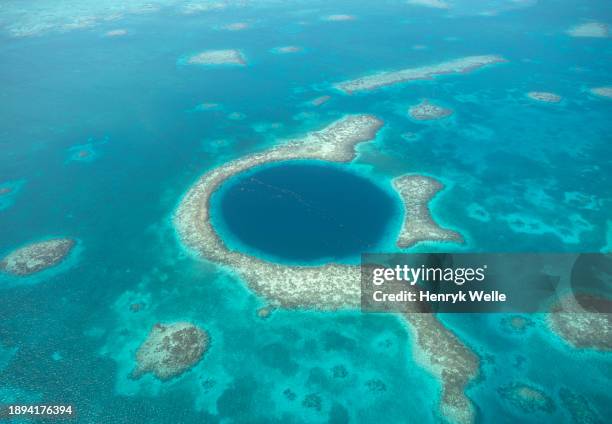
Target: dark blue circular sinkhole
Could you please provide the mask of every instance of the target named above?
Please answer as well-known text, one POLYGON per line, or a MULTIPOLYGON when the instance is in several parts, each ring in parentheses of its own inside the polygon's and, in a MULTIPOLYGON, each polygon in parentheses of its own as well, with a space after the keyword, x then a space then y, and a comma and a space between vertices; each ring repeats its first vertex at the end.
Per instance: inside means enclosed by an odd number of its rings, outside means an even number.
POLYGON ((374 249, 380 244, 398 210, 398 205, 392 195, 367 179, 334 165, 312 161, 295 161, 259 167, 230 178, 213 197, 213 222, 229 247, 248 252, 263 253, 264 257, 292 262, 310 262, 319 260, 349 258, 374 249))

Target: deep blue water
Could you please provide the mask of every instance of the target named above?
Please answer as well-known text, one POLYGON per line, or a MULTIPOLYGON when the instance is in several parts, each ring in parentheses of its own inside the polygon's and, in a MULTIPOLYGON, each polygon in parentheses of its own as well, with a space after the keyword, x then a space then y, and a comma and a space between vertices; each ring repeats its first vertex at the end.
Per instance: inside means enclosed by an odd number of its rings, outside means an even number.
MULTIPOLYGON (((0 26, 57 26, 34 37, 14 38, 2 30, 0 54, 0 185, 13 191, 0 200, 0 250, 2 254, 30 240, 63 235, 77 238, 83 247, 66 266, 27 280, 0 275, 0 401, 69 401, 77 406, 82 423, 317 422, 393 423, 436 422, 440 383, 412 357, 412 338, 394 316, 353 312, 277 311, 267 320, 258 319, 255 311, 265 303, 232 274, 188 255, 176 238, 170 220, 179 199, 201 174, 220 164, 321 127, 346 113, 373 113, 386 122, 380 138, 359 147, 359 156, 347 167, 386 188, 391 178, 406 173, 425 173, 443 181, 447 188, 432 204, 435 218, 466 235, 466 246, 422 245, 421 250, 536 251, 595 251, 612 247, 610 207, 612 195, 611 101, 589 95, 589 87, 612 84, 611 39, 575 39, 563 33, 569 26, 592 19, 612 23, 609 1, 541 1, 522 8, 519 3, 456 1, 451 11, 411 7, 402 2, 290 2, 185 15, 177 10, 182 1, 170 1, 157 12, 100 21, 93 27, 63 32, 66 16, 99 15, 103 1, 66 3, 51 1, 4 1, 0 10, 0 26), (210 331, 213 345, 203 361, 179 379, 162 384, 150 376, 130 381, 135 352, 155 322, 191 320, 210 331), (408 84, 362 95, 344 96, 330 89, 332 83, 380 70, 425 65, 469 54, 502 54, 509 62, 473 73, 408 84), (242 48, 249 66, 212 68, 176 65, 186 54, 217 48, 242 48), (424 97, 454 108, 454 118, 429 124, 415 123, 406 117, 407 108, 424 97), (534 104, 523 95, 530 90, 556 91, 565 98, 559 105, 534 104), (319 19, 328 13, 355 13, 356 21, 330 23, 319 19), (305 48, 297 55, 272 54, 270 48, 294 44, 305 48), (240 21, 252 23, 249 31, 218 31, 217 26, 240 21), (321 412, 303 405, 306 396, 320 396, 321 412), (333 98, 318 109, 306 102, 325 93, 333 98), (105 31, 126 27, 127 37, 105 38, 105 31), (367 382, 383 381, 387 391, 372 392, 367 382), (205 112, 196 106, 204 102, 219 102, 219 107, 205 112), (516 216, 534 224, 530 227, 512 226, 516 216), (128 307, 137 301, 146 305, 136 314, 128 307), (288 387, 297 395, 293 401, 283 394, 288 387), (498 14, 479 15, 492 7, 498 14)), ((467 389, 479 412, 479 422, 570 422, 568 413, 557 393, 565 386, 584 396, 603 422, 610 421, 612 362, 608 354, 572 349, 560 342, 537 316, 526 334, 509 334, 500 326, 501 316, 444 316, 444 321, 482 360, 482 376, 467 389), (554 413, 524 413, 498 396, 498 388, 518 380, 544 389, 557 405, 554 413)), ((392 236, 381 239, 380 250, 395 251, 392 236)))
POLYGON ((374 251, 388 231, 400 208, 398 196, 393 197, 371 181, 339 167, 322 163, 304 163, 300 161, 265 167, 236 176, 226 183, 217 195, 219 207, 216 220, 243 246, 248 250, 254 249, 265 255, 291 262, 308 262, 326 259, 336 260, 359 256, 362 252, 374 251))

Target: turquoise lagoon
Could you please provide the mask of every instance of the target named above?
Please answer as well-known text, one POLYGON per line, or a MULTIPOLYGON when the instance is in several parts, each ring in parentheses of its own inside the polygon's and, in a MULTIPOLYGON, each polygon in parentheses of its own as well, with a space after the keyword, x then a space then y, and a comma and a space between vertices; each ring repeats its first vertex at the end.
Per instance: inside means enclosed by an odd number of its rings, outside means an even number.
MULTIPOLYGON (((414 360, 411 336, 396 316, 357 312, 276 311, 264 321, 255 312, 266 304, 229 270, 196 259, 178 242, 170 219, 182 195, 201 174, 221 164, 317 129, 348 113, 373 113, 386 122, 376 141, 359 146, 356 161, 342 166, 387 190, 393 177, 407 173, 432 175, 447 186, 431 206, 438 221, 464 234, 466 245, 418 245, 416 250, 529 251, 599 251, 610 247, 612 181, 611 100, 591 95, 588 88, 611 84, 611 38, 571 38, 565 32, 571 25, 591 20, 612 23, 612 10, 602 1, 524 2, 455 2, 449 10, 410 6, 403 2, 261 2, 185 14, 186 1, 155 1, 147 12, 118 2, 7 2, 0 11, 1 41, 0 186, 15 187, 7 201, 0 200, 0 250, 3 254, 24 243, 54 235, 76 237, 81 245, 77 259, 59 272, 44 273, 23 283, 0 275, 0 402, 68 402, 77 406, 79 422, 379 423, 438 422, 439 382, 414 360), (154 323, 189 320, 210 331, 212 346, 201 362, 179 378, 162 384, 149 375, 135 381, 127 378, 134 365, 134 353, 154 323), (378 71, 425 65, 474 54, 500 54, 509 61, 471 73, 389 87, 375 92, 347 96, 333 90, 333 83, 378 71), (243 67, 177 65, 180 58, 206 49, 240 48, 249 63, 243 67), (425 97, 455 110, 452 118, 424 124, 409 120, 406 109, 425 97), (524 95, 532 90, 557 92, 565 99, 559 104, 535 104, 524 95), (305 48, 300 54, 270 54, 270 49, 288 44, 305 48), (355 14, 356 20, 331 23, 320 18, 335 13, 355 14), (250 27, 241 31, 222 31, 220 25, 246 21, 250 27), (317 108, 308 103, 323 94, 332 98, 317 108), (106 37, 106 31, 125 28, 126 36, 106 37), (144 305, 138 313, 129 310, 132 303, 144 305), (84 148, 87 161, 74 156, 84 148), (122 14, 111 20, 109 10, 122 14)), ((481 375, 466 390, 477 409, 477 422, 572 422, 570 413, 559 394, 564 387, 585 398, 593 415, 601 422, 610 421, 612 362, 608 354, 571 349, 547 329, 542 316, 531 316, 532 324, 520 335, 506 329, 501 315, 441 316, 441 320, 481 357, 481 375), (553 411, 525 412, 501 396, 499 389, 517 381, 542 389, 555 403, 553 411)), ((378 249, 394 251, 392 216, 388 230, 378 241, 378 249)))

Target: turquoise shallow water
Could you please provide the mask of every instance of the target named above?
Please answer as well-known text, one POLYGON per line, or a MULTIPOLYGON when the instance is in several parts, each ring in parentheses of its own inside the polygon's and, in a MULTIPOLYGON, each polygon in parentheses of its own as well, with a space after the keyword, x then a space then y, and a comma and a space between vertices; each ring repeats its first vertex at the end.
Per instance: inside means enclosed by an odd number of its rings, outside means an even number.
MULTIPOLYGON (((610 84, 610 39, 572 38, 563 33, 569 26, 591 19, 611 23, 612 15, 605 2, 542 2, 521 7, 500 2, 492 3, 493 15, 476 2, 458 2, 449 12, 389 2, 374 6, 356 2, 269 4, 186 15, 179 12, 183 2, 166 2, 157 13, 128 14, 115 21, 100 19, 95 26, 69 31, 58 30, 73 14, 104 14, 100 7, 81 2, 78 8, 59 9, 46 3, 9 3, 0 12, 2 28, 27 27, 49 18, 53 25, 33 37, 15 38, 5 31, 0 39, 0 185, 13 191, 0 199, 0 253, 29 241, 63 234, 79 239, 79 250, 63 266, 26 280, 0 275, 0 402, 70 402, 77 406, 80 422, 267 422, 381 422, 436 422, 440 383, 412 357, 411 337, 395 317, 354 312, 275 311, 266 321, 256 317, 256 309, 266 304, 230 272, 193 259, 177 242, 170 217, 183 193, 202 173, 218 165, 320 127, 348 113, 374 113, 386 122, 377 140, 361 146, 351 169, 387 187, 391 178, 406 173, 423 173, 440 179, 447 188, 432 204, 437 220, 465 234, 467 245, 420 245, 419 250, 542 251, 596 251, 610 247, 611 158, 610 121, 612 101, 588 94, 591 87, 610 84), (212 345, 204 360, 181 378, 162 384, 150 376, 130 381, 135 351, 153 324, 188 319, 210 330, 212 345), (472 54, 501 54, 510 62, 466 74, 392 87, 371 93, 345 96, 331 89, 331 83, 381 70, 423 65, 472 54), (211 48, 242 48, 248 67, 194 67, 177 64, 181 56, 211 48), (456 111, 448 120, 424 124, 407 119, 406 110, 425 97, 456 111), (524 96, 530 90, 555 91, 565 98, 560 104, 535 104, 524 96), (354 13, 354 22, 326 22, 319 18, 332 13, 354 13), (269 49, 287 44, 305 48, 300 54, 272 54, 269 49), (220 31, 220 24, 247 21, 253 27, 243 31, 220 31), (333 97, 317 109, 307 102, 326 93, 333 97), (106 38, 105 31, 126 27, 127 37, 106 38), (27 21, 14 20, 15 10, 33 8, 27 21), (129 310, 132 303, 144 304, 139 313, 129 310), (45 7, 62 13, 46 18, 45 7), (219 104, 209 110, 197 106, 207 102, 219 104)), ((601 423, 611 419, 609 386, 612 364, 608 354, 570 349, 548 330, 539 316, 523 335, 507 332, 500 316, 445 316, 442 321, 482 358, 482 376, 467 389, 482 422, 571 422, 558 392, 564 387, 584 396, 601 423), (499 395, 498 388, 520 381, 543 389, 556 405, 553 412, 524 413, 499 395)), ((394 244, 388 234, 381 243, 390 251, 394 244)))

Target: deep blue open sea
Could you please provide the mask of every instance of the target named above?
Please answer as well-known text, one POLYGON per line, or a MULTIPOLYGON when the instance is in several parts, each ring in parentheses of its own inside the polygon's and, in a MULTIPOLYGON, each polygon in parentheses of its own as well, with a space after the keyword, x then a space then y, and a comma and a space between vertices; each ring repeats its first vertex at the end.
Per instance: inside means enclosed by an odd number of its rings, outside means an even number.
MULTIPOLYGON (((0 186, 12 189, 0 198, 0 258, 22 244, 53 236, 75 237, 80 245, 64 263, 34 277, 19 278, 0 273, 0 403, 70 403, 76 406, 78 423, 439 423, 440 382, 412 357, 413 339, 394 314, 276 310, 265 321, 255 311, 267 304, 234 275, 194 257, 179 243, 171 217, 183 194, 201 174, 221 164, 315 130, 349 113, 371 113, 386 122, 376 141, 359 146, 356 161, 324 169, 332 182, 355 188, 345 199, 389 202, 385 208, 360 210, 343 220, 353 225, 375 216, 380 227, 358 228, 361 244, 331 244, 329 251, 316 251, 321 233, 313 234, 315 245, 295 245, 282 252, 283 233, 263 241, 275 215, 255 229, 252 215, 240 232, 221 231, 235 247, 292 262, 354 257, 364 246, 374 245, 378 251, 396 251, 393 235, 398 227, 396 199, 390 199, 390 179, 408 173, 431 175, 447 186, 431 205, 437 221, 464 234, 466 245, 421 244, 420 251, 608 252, 612 246, 612 99, 591 95, 589 88, 612 84, 612 38, 570 38, 567 28, 591 20, 612 24, 612 9, 607 1, 449 1, 450 9, 411 6, 404 1, 227 2, 227 7, 185 15, 186 0, 150 1, 157 9, 142 13, 116 1, 12 1, 0 5, 0 186), (155 323, 186 320, 208 329, 212 343, 203 360, 181 377, 162 383, 150 375, 132 381, 136 351, 155 323), (333 89, 333 83, 379 71, 433 64, 463 56, 498 53, 509 61, 469 73, 398 85, 365 94, 345 95, 333 89), (207 49, 241 49, 248 66, 189 66, 181 58, 207 49), (423 123, 409 119, 407 109, 425 98, 454 110, 445 120, 423 123), (529 91, 552 91, 564 97, 559 104, 535 103, 524 95, 529 91), (321 19, 330 14, 354 14, 355 20, 332 22, 321 19), (304 48, 295 54, 278 54, 271 49, 291 45, 304 48), (231 32, 220 27, 236 22, 248 22, 249 28, 231 32), (332 99, 316 108, 308 102, 325 94, 332 99), (125 36, 107 37, 106 31, 126 28, 125 36), (129 308, 134 302, 145 305, 136 313, 129 308)), ((514 333, 504 325, 504 315, 445 315, 440 319, 481 357, 481 375, 467 389, 481 423, 572 422, 559 393, 564 387, 584 397, 597 423, 612 421, 612 360, 609 353, 573 349, 548 330, 544 316, 532 316, 526 332, 514 333), (516 382, 542 389, 555 403, 552 411, 525 412, 499 394, 501 389, 516 382)), ((301 181, 290 170, 270 167, 257 177, 288 190, 301 181)), ((302 212, 282 201, 276 214, 302 212)), ((243 201, 262 206, 255 197, 243 201)))

